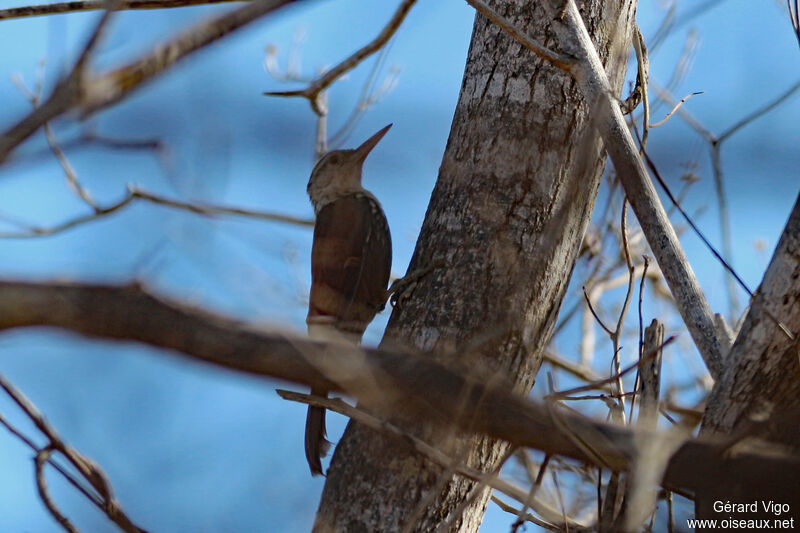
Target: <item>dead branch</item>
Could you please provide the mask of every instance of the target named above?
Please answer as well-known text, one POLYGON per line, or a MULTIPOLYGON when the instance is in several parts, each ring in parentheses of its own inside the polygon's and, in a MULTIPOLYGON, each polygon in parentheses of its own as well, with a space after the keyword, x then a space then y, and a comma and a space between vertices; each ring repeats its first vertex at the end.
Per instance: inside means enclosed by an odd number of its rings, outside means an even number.
MULTIPOLYGON (((198 24, 156 47, 139 58, 104 74, 92 75, 86 71, 91 46, 86 47, 74 69, 54 90, 51 96, 31 113, 0 135, 0 162, 4 161, 13 149, 49 121, 75 108, 79 108, 84 117, 115 103, 129 95, 144 83, 154 78, 191 54, 285 5, 300 0, 257 0, 205 22, 198 24)), ((96 42, 95 35, 89 41, 90 45, 96 42)))
MULTIPOLYGON (((712 377, 716 379, 720 375, 722 366, 722 352, 715 326, 713 314, 657 194, 622 115, 618 100, 613 93, 601 61, 588 33, 574 0, 568 0, 553 26, 562 48, 573 58, 567 63, 542 51, 540 46, 516 30, 484 4, 480 11, 505 30, 520 43, 550 63, 570 73, 577 82, 585 98, 596 114, 595 122, 632 206, 674 297, 678 310, 707 366, 712 377)), ((467 0, 477 9, 478 0, 467 0)))
MULTIPOLYGON (((72 1, 16 7, 12 8, 0 9, 0 20, 59 14, 106 9, 108 3, 107 0, 74 0, 72 1)), ((127 0, 116 3, 115 10, 134 10, 157 9, 183 7, 199 5, 223 3, 245 1, 243 0, 127 0)))
POLYGON ((527 48, 546 61, 563 70, 569 72, 575 62, 575 58, 570 56, 553 51, 531 39, 517 28, 515 25, 491 9, 486 3, 481 0, 466 0, 474 9, 498 26, 527 48))
POLYGON ((35 459, 36 485, 40 498, 48 511, 54 519, 63 529, 69 533, 79 533, 78 529, 74 526, 71 522, 58 508, 50 496, 44 472, 44 466, 49 461, 52 450, 49 446, 37 452, 35 459))
POLYGON ((97 206, 94 212, 76 217, 51 227, 42 227, 25 224, 21 231, 11 232, 0 232, 0 239, 24 239, 54 235, 93 221, 98 220, 121 210, 138 200, 144 201, 158 205, 184 210, 203 216, 210 216, 225 215, 246 217, 263 220, 282 222, 307 227, 314 227, 314 220, 256 210, 210 204, 195 203, 172 199, 161 196, 130 186, 122 199, 106 206, 97 206))
MULTIPOLYGON (((375 417, 361 409, 352 406, 339 399, 326 398, 277 389, 277 393, 284 399, 312 405, 317 405, 339 413, 380 432, 408 442, 415 451, 423 455, 435 463, 460 475, 473 480, 484 486, 490 487, 521 503, 529 499, 529 492, 509 482, 498 478, 499 471, 485 473, 468 466, 450 456, 441 450, 406 432, 397 426, 388 422, 375 417)), ((539 499, 532 499, 530 506, 538 513, 547 519, 551 520, 560 518, 560 513, 539 499)), ((570 521, 568 525, 572 528, 584 526, 578 522, 570 521)))
MULTIPOLYGON (((617 470, 628 470, 635 455, 634 429, 592 421, 576 414, 560 412, 557 424, 549 408, 509 393, 504 386, 464 377, 427 356, 366 348, 324 345, 295 337, 262 331, 242 323, 198 309, 167 302, 152 295, 136 284, 122 287, 57 283, 40 283, 0 281, 0 329, 34 326, 53 326, 94 337, 138 341, 177 352, 197 360, 239 371, 352 394, 366 406, 455 425, 465 431, 482 433, 528 447, 617 470), (593 457, 588 456, 574 440, 592 443, 593 457)), ((800 459, 786 456, 766 456, 750 452, 724 457, 712 441, 688 440, 670 459, 663 481, 664 487, 694 491, 712 482, 719 484, 734 480, 766 495, 782 489, 781 496, 800 495, 791 490, 800 474, 800 459)))
POLYGON ((344 74, 356 67, 365 59, 383 47, 395 33, 402 23, 411 7, 415 4, 417 0, 403 0, 389 21, 381 31, 377 37, 308 85, 306 88, 300 90, 286 91, 264 92, 265 95, 274 96, 293 97, 298 96, 308 99, 314 112, 318 115, 323 116, 327 114, 324 103, 320 97, 328 87, 344 74))
MULTIPOLYGON (((64 442, 56 431, 27 397, 2 376, 0 376, 0 387, 25 414, 48 440, 48 445, 36 449, 35 463, 36 467, 36 481, 40 497, 50 513, 65 530, 72 532, 78 531, 59 510, 49 495, 44 474, 44 465, 51 462, 51 455, 55 451, 64 456, 69 462, 92 487, 96 492, 96 496, 90 494, 59 466, 55 465, 58 471, 82 492, 88 496, 90 501, 96 505, 121 529, 128 533, 145 533, 145 531, 134 524, 123 511, 114 497, 112 488, 104 471, 95 463, 64 442)), ((31 440, 12 430, 14 434, 31 446, 31 440)), ((5 422, 5 426, 11 428, 5 422)))
POLYGON ((655 190, 629 131, 626 126, 617 101, 612 94, 607 77, 578 10, 573 0, 568 0, 563 26, 554 25, 563 47, 571 49, 580 60, 570 71, 580 86, 586 99, 593 107, 597 115, 596 123, 629 200, 672 292, 679 311, 713 378, 721 375, 722 355, 714 324, 713 315, 655 190))

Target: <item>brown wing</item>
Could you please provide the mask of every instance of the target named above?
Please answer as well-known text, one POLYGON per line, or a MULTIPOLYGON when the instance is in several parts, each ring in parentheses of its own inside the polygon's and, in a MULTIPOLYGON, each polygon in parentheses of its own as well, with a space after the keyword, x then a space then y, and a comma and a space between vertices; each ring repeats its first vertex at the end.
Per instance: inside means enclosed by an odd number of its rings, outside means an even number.
POLYGON ((317 215, 312 250, 312 281, 309 310, 307 323, 331 321, 340 330, 361 334, 384 304, 391 264, 391 239, 387 223, 382 210, 375 199, 362 193, 341 198, 323 207, 317 215))

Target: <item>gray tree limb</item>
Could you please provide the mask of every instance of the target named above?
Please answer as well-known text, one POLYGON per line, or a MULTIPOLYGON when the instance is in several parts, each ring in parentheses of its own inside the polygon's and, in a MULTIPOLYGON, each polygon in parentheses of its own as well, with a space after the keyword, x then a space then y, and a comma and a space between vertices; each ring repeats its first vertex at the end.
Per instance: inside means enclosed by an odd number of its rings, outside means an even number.
MULTIPOLYGON (((618 470, 628 469, 635 454, 634 429, 597 422, 570 412, 562 412, 509 392, 507 384, 471 378, 422 354, 343 346, 334 347, 279 333, 265 331, 222 316, 157 298, 138 285, 118 286, 0 281, 0 330, 38 326, 55 327, 96 338, 141 342, 165 349, 164 354, 174 353, 235 371, 345 392, 357 398, 364 408, 390 410, 405 419, 422 417, 451 422, 466 431, 483 433, 522 446, 528 446, 581 461, 618 470), (591 453, 587 455, 585 446, 576 442, 591 443, 591 453)), ((795 457, 764 455, 749 451, 734 455, 721 453, 720 445, 709 439, 688 439, 670 460, 663 482, 665 487, 693 492, 711 480, 715 483, 737 480, 755 487, 774 487, 790 495, 800 473, 800 461, 795 457)))

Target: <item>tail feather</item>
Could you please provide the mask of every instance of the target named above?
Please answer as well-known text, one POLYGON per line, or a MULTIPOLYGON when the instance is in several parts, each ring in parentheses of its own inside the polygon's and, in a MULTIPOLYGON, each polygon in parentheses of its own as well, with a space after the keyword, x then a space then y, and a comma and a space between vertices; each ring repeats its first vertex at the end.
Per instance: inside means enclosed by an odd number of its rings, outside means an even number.
MULTIPOLYGON (((326 438, 325 409, 320 407, 310 406, 307 414, 305 430, 305 453, 312 475, 323 475, 321 460, 327 453, 331 444, 326 438)), ((310 316, 307 320, 309 336, 312 340, 323 341, 336 344, 359 345, 363 329, 359 332, 347 331, 338 329, 330 317, 310 316)), ((327 396, 326 390, 312 388, 310 393, 320 396, 327 396)))
MULTIPOLYGON (((305 453, 312 475, 323 475, 321 460, 327 453, 331 444, 326 438, 325 408, 314 406, 309 406, 307 416, 305 430, 305 453)), ((324 391, 320 391, 312 389, 312 394, 324 396, 328 394, 324 391)))

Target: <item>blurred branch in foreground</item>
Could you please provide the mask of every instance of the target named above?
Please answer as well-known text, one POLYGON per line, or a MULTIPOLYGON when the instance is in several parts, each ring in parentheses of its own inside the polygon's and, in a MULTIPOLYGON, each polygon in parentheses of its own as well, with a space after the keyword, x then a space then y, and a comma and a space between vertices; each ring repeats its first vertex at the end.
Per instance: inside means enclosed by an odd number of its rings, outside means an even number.
MULTIPOLYGON (((464 430, 492 435, 520 446, 527 446, 618 471, 630 469, 637 455, 635 436, 639 430, 592 421, 582 416, 513 395, 503 385, 461 375, 423 355, 382 350, 328 345, 282 334, 260 331, 246 324, 194 308, 170 303, 151 295, 137 284, 121 287, 55 283, 5 282, 0 283, 0 329, 28 326, 53 326, 95 337, 137 341, 183 353, 195 359, 244 372, 344 392, 357 398, 367 408, 378 406, 402 414, 453 424, 464 430)), ((723 484, 735 481, 761 496, 779 491, 780 497, 800 497, 792 489, 800 472, 800 458, 782 455, 765 456, 748 450, 728 457, 714 440, 688 439, 669 460, 662 483, 665 488, 691 492, 703 489, 707 483, 723 484)), ((658 439, 658 432, 646 438, 658 439)))

